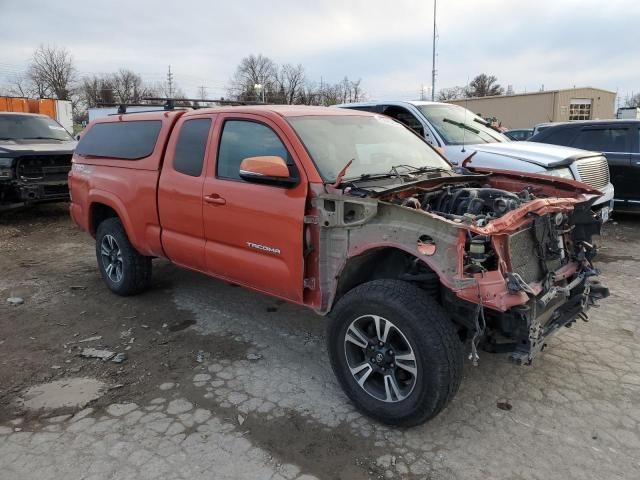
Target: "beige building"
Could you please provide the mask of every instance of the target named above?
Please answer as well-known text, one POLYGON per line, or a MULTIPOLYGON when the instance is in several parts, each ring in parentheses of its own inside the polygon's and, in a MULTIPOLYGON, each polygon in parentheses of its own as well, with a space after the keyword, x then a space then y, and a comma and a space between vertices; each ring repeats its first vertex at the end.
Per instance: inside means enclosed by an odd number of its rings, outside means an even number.
POLYGON ((615 118, 615 92, 589 87, 558 90, 553 90, 520 94, 507 95, 451 100, 450 103, 463 106, 485 118, 495 117, 502 126, 508 128, 530 128, 541 122, 598 119, 610 119, 615 118))

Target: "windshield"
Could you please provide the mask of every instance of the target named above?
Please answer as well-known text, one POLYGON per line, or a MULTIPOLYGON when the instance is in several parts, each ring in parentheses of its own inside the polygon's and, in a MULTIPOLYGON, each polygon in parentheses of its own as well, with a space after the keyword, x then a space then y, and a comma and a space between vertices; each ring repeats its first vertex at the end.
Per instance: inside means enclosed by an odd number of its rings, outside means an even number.
POLYGON ((432 125, 443 140, 446 145, 479 144, 485 143, 508 142, 508 138, 489 127, 486 121, 465 108, 456 105, 436 104, 431 105, 421 105, 417 107, 432 125))
POLYGON ((68 133, 63 127, 53 120, 47 117, 32 115, 12 115, 0 115, 0 140, 42 139, 64 141, 71 141, 72 139, 68 133))
POLYGON ((450 170, 449 164, 443 159, 419 137, 397 122, 382 115, 368 116, 346 116, 342 115, 330 116, 312 116, 290 117, 288 120, 304 144, 324 180, 333 181, 349 161, 353 160, 346 173, 345 178, 358 178, 365 175, 387 174, 402 166, 407 170, 418 169, 434 169, 438 168, 450 170))

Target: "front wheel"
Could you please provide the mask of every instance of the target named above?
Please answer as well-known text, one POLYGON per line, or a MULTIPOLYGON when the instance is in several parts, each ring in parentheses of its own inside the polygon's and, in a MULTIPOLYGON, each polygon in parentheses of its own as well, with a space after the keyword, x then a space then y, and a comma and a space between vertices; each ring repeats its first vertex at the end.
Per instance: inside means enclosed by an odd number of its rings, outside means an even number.
POLYGON ((130 242, 119 218, 108 218, 99 224, 96 234, 96 254, 99 268, 104 281, 110 290, 119 295, 124 296, 132 295, 144 290, 150 285, 152 266, 151 258, 141 255, 130 242))
POLYGON ((415 285, 397 280, 376 280, 358 286, 339 300, 329 317, 327 336, 329 355, 334 372, 345 392, 359 410, 378 420, 391 425, 408 426, 418 425, 437 415, 449 402, 458 390, 462 378, 463 346, 452 323, 438 303, 415 285))

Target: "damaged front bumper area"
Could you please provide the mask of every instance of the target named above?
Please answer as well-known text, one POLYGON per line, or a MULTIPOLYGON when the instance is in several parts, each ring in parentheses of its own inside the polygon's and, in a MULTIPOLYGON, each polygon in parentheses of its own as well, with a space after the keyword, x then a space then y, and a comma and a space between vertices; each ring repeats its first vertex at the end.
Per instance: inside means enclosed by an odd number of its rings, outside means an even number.
POLYGON ((71 166, 71 153, 67 154, 31 155, 26 155, 12 159, 12 162, 2 169, 0 177, 0 211, 13 209, 31 204, 48 202, 65 201, 69 199, 69 193, 67 179, 71 166))
MULTIPOLYGON (((502 336, 506 334, 514 340, 511 355, 511 359, 517 363, 529 364, 537 354, 545 348, 547 338, 557 331, 560 327, 570 327, 578 318, 587 321, 587 311, 593 306, 597 306, 596 301, 608 297, 610 292, 594 278, 597 274, 592 268, 584 266, 570 278, 552 286, 542 294, 537 296, 530 293, 530 300, 524 305, 512 308, 500 318, 500 332, 502 336)), ((496 341, 497 337, 489 337, 489 341, 496 341)))
MULTIPOLYGON (((587 312, 599 300, 607 297, 610 291, 597 280, 598 273, 592 262, 598 251, 590 237, 600 233, 601 222, 591 212, 589 202, 577 204, 571 213, 555 212, 531 215, 533 221, 528 225, 506 235, 498 235, 490 240, 501 271, 474 273, 475 282, 464 286, 455 292, 458 301, 463 298, 465 306, 457 305, 457 319, 466 316, 468 326, 477 344, 481 344, 487 350, 497 352, 510 352, 512 361, 527 365, 545 348, 547 339, 561 327, 569 327, 578 319, 587 320, 587 312)), ((482 267, 477 260, 469 266, 482 267)), ((450 297, 450 304, 456 301, 450 297)))

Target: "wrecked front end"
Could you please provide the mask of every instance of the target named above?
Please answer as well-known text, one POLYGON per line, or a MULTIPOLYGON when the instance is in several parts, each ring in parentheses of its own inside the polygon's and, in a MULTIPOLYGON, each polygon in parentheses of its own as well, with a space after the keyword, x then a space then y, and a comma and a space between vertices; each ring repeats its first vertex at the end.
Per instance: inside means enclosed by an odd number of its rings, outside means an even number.
POLYGON ((56 152, 17 153, 10 156, 6 154, 0 155, 0 210, 6 210, 20 207, 36 203, 63 201, 68 200, 69 196, 67 181, 68 174, 71 168, 71 161, 72 151, 66 152, 56 152))
MULTIPOLYGON (((477 359, 476 348, 480 346, 493 351, 510 352, 512 360, 527 364, 544 348, 547 338, 562 326, 569 326, 579 318, 586 320, 587 311, 597 300, 608 296, 608 290, 597 281, 597 271, 592 263, 597 251, 591 237, 600 233, 601 222, 595 217, 590 208, 600 193, 580 183, 540 176, 502 172, 489 175, 454 175, 380 188, 353 185, 321 196, 317 201, 320 223, 324 227, 325 259, 321 264, 329 274, 335 273, 337 296, 349 281, 341 279, 341 274, 350 277, 353 263, 348 259, 361 259, 371 252, 392 248, 400 250, 414 261, 404 260, 404 267, 385 266, 386 272, 378 272, 376 265, 369 267, 374 275, 393 275, 407 281, 415 282, 440 301, 460 328, 461 334, 471 339, 472 359, 477 359), (336 249, 344 251, 345 261, 340 265, 336 249)), ((374 263, 384 264, 381 256, 374 263)))
POLYGON ((457 320, 464 323, 474 334, 476 345, 480 342, 491 351, 511 352, 511 358, 518 363, 529 363, 545 346, 546 339, 561 327, 570 325, 577 319, 587 320, 587 310, 598 300, 608 296, 608 290, 597 281, 598 272, 592 262, 597 252, 591 236, 599 233, 601 222, 591 213, 590 202, 555 201, 547 204, 540 202, 540 206, 526 213, 509 227, 499 228, 469 228, 463 256, 462 275, 456 279, 456 285, 446 300, 457 315, 457 320))

